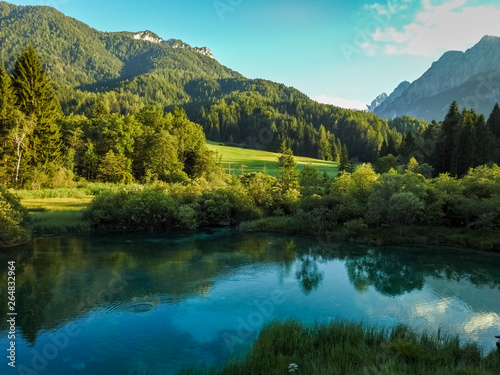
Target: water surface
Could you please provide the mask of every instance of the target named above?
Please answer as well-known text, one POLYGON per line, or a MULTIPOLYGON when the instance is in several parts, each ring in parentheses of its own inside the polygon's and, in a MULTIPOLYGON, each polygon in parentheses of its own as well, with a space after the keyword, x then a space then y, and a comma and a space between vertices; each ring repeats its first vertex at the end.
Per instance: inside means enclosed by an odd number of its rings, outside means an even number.
MULTIPOLYGON (((139 374, 153 371, 157 374, 172 374, 186 366, 204 367, 224 364, 230 358, 245 354, 265 322, 292 318, 308 323, 338 319, 347 319, 387 328, 403 322, 416 328, 460 336, 462 340, 477 342, 486 352, 495 348, 494 336, 500 334, 500 255, 461 249, 430 247, 376 247, 330 244, 310 238, 291 237, 263 234, 245 234, 222 230, 192 235, 135 235, 87 236, 38 239, 28 246, 0 252, 0 278, 6 286, 8 260, 16 260, 16 370, 9 368, 5 356, 0 365, 9 374, 139 374)), ((0 347, 4 354, 9 346, 7 336, 7 319, 2 319, 0 326, 0 347)), ((7 291, 4 287, 0 293, 0 313, 7 318, 7 291)))

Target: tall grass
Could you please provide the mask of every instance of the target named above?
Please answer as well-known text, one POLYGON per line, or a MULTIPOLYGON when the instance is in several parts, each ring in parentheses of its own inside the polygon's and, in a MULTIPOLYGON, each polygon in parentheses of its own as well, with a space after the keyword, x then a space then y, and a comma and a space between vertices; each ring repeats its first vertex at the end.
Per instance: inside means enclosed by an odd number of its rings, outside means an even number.
POLYGON ((253 375, 264 374, 268 375, 288 373, 290 364, 296 364, 299 368, 293 372, 300 374, 322 375, 343 374, 356 375, 375 374, 413 374, 420 375, 453 374, 473 374, 492 375, 500 373, 500 354, 492 351, 486 357, 474 343, 461 345, 458 337, 443 337, 439 335, 419 334, 405 326, 398 326, 391 330, 366 327, 356 323, 338 322, 306 326, 294 321, 269 324, 265 327, 246 358, 232 361, 222 369, 213 369, 207 372, 202 372, 195 370, 184 370, 179 373, 185 375, 199 374, 244 375, 253 375))
POLYGON ((74 233, 85 233, 90 231, 90 226, 88 222, 82 218, 83 211, 94 198, 91 196, 84 196, 80 197, 23 199, 20 201, 30 212, 31 224, 31 228, 34 235, 60 235, 74 233))
POLYGON ((125 190, 142 190, 145 186, 138 184, 119 184, 115 183, 85 182, 80 184, 74 188, 51 188, 36 190, 10 190, 20 199, 33 199, 56 198, 81 198, 98 195, 104 192, 117 192, 125 190))

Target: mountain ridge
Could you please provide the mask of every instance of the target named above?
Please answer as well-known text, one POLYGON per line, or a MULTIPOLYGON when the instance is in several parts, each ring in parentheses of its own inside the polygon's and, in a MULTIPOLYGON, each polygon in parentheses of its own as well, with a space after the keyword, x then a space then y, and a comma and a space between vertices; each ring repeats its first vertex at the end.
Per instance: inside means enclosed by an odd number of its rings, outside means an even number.
POLYGON ((476 44, 464 52, 458 51, 447 51, 436 61, 432 63, 430 68, 419 78, 410 84, 400 95, 392 101, 385 101, 374 109, 373 113, 388 119, 407 115, 423 119, 427 121, 443 119, 447 108, 444 101, 450 99, 450 90, 456 89, 456 94, 451 96, 462 107, 478 109, 485 115, 489 114, 495 103, 500 100, 500 91, 497 83, 488 96, 478 95, 477 91, 479 86, 468 92, 464 91, 466 84, 472 77, 489 72, 500 72, 500 37, 486 35, 476 44), (434 109, 424 108, 423 103, 428 104, 431 97, 437 102, 442 103, 439 109, 433 104, 434 109))

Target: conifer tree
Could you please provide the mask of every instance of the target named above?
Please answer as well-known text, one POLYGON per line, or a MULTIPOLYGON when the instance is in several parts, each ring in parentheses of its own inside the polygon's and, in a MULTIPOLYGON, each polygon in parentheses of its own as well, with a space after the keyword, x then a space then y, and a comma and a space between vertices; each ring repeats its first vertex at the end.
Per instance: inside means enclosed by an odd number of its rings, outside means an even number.
POLYGON ((0 66, 0 141, 0 147, 5 147, 4 143, 6 139, 7 135, 12 127, 12 119, 14 115, 16 108, 16 98, 14 90, 12 86, 12 82, 10 77, 7 73, 3 66, 0 66))
POLYGON ((56 123, 56 119, 60 116, 61 112, 60 106, 50 81, 46 76, 41 63, 34 48, 30 45, 19 57, 16 62, 13 74, 14 87, 17 95, 19 108, 27 117, 35 117, 36 123, 30 142, 30 164, 35 168, 47 171, 51 163, 57 164, 61 156, 61 137, 59 129, 56 123))
POLYGON ((494 137, 495 148, 494 153, 493 160, 500 164, 500 107, 497 102, 494 107, 487 121, 487 126, 494 137))
POLYGON ((344 144, 341 151, 340 155, 340 159, 339 172, 346 171, 344 172, 352 173, 352 164, 350 160, 347 148, 345 144, 344 144))
POLYGON ((486 164, 490 162, 495 161, 496 151, 496 141, 495 137, 490 129, 487 125, 484 115, 479 115, 476 120, 475 127, 475 135, 474 139, 475 143, 475 158, 473 167, 486 164))
POLYGON ((12 180, 15 161, 14 152, 16 148, 14 135, 18 136, 16 127, 21 121, 22 115, 16 105, 16 97, 10 76, 7 73, 3 66, 0 66, 0 176, 3 181, 12 180))
POLYGON ((452 156, 454 152, 455 138, 461 122, 461 114, 457 102, 453 101, 443 122, 436 143, 433 158, 433 163, 437 173, 441 173, 450 172, 452 160, 452 156))
POLYGON ((498 103, 496 103, 487 121, 487 125, 490 130, 496 138, 500 140, 500 107, 498 103))
POLYGON ((281 170, 281 176, 282 194, 286 193, 289 189, 299 189, 299 182, 298 173, 295 169, 297 164, 293 156, 292 150, 287 146, 284 140, 281 146, 280 155, 278 159, 278 163, 281 170))

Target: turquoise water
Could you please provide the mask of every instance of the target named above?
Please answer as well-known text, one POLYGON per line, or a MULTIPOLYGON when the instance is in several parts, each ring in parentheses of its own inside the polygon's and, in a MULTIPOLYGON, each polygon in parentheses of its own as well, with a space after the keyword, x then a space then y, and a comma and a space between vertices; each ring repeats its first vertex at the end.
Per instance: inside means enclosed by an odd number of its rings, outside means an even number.
POLYGON ((91 236, 38 239, 31 246, 0 251, 0 280, 7 285, 7 261, 16 261, 16 369, 9 367, 6 355, 9 347, 7 315, 7 288, 2 289, 0 295, 0 311, 3 317, 0 324, 1 374, 144 374, 151 371, 157 374, 173 374, 187 365, 202 368, 224 364, 227 360, 245 354, 265 322, 291 318, 310 323, 335 319, 346 319, 389 328, 401 322, 420 329, 460 335, 462 340, 477 342, 486 352, 495 348, 495 335, 500 334, 500 255, 466 250, 431 247, 398 247, 384 248, 332 244, 312 238, 286 237, 264 234, 245 234, 228 231, 215 231, 191 235, 135 235, 91 236))

